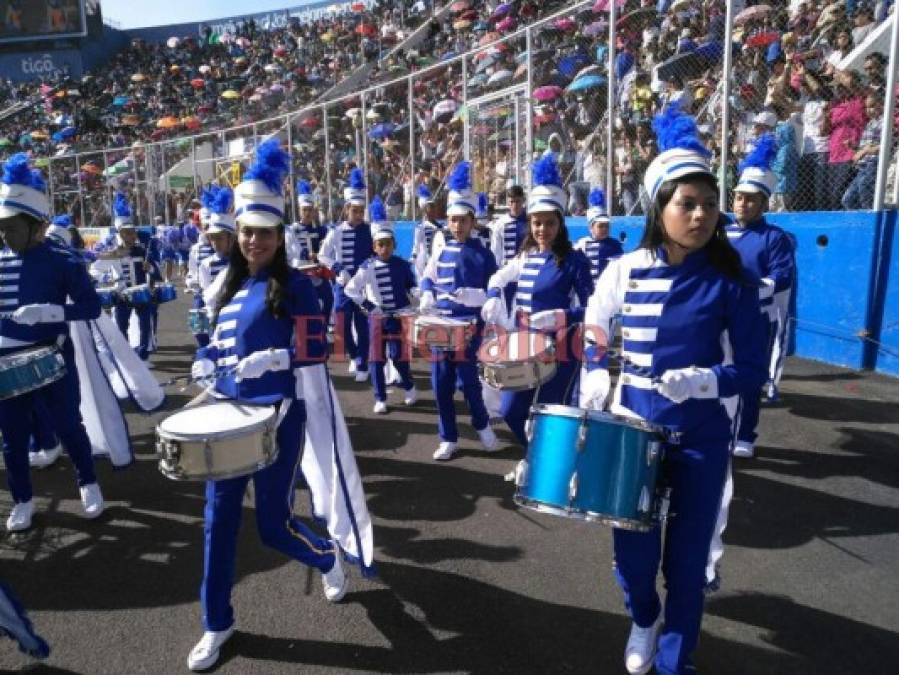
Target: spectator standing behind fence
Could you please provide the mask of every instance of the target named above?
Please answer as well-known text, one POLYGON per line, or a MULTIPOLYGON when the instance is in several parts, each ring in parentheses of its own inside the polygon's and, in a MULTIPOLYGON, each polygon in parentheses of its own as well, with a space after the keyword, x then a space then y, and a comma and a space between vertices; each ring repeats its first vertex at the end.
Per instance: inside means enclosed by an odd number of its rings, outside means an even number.
POLYGON ((834 97, 831 102, 825 122, 824 132, 829 134, 828 183, 828 210, 838 210, 842 207, 840 200, 852 178, 853 166, 853 158, 866 123, 863 100, 861 96, 841 82, 837 82, 834 88, 834 97))
POLYGON ((804 185, 800 187, 798 194, 800 200, 796 207, 801 210, 814 210, 827 208, 828 198, 827 170, 828 166, 829 138, 824 129, 828 110, 829 90, 817 75, 810 71, 803 69, 800 84, 801 94, 800 103, 803 133, 798 174, 804 178, 804 185))
POLYGON ((790 113, 788 109, 774 107, 778 120, 775 129, 775 136, 777 144, 777 155, 772 165, 772 169, 776 177, 776 186, 775 191, 771 198, 770 211, 788 211, 795 210, 795 201, 798 184, 798 164, 799 160, 798 143, 798 135, 795 127, 790 118, 790 113))
POLYGON ((872 209, 877 169, 877 159, 883 120, 883 101, 875 94, 869 94, 866 99, 866 112, 869 120, 865 127, 860 142, 858 151, 852 156, 856 167, 856 175, 842 196, 842 205, 846 210, 865 209, 872 209))

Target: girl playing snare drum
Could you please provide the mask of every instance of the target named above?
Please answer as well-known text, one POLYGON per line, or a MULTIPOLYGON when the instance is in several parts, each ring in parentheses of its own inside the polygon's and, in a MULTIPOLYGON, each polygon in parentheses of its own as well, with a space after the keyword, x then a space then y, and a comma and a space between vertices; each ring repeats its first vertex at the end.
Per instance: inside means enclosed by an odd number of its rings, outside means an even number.
MULTIPOLYGON (((613 315, 621 312, 622 368, 610 412, 644 420, 667 429, 676 442, 666 444, 664 468, 671 498, 664 544, 660 525, 647 532, 614 530, 615 569, 633 624, 624 656, 628 673, 646 673, 654 664, 658 674, 693 673, 691 657, 697 642, 702 616, 706 565, 724 484, 739 396, 756 395, 766 376, 765 331, 758 310, 758 283, 742 269, 737 253, 729 246, 719 208, 717 183, 709 165, 709 152, 699 143, 694 121, 671 105, 654 123, 661 153, 649 166, 643 182, 652 203, 639 249, 609 263, 588 303, 584 326, 603 342, 613 315), (655 586, 660 562, 668 591, 663 608, 655 586)), ((607 392, 608 374, 590 357, 582 398, 583 407, 601 407, 607 392)))

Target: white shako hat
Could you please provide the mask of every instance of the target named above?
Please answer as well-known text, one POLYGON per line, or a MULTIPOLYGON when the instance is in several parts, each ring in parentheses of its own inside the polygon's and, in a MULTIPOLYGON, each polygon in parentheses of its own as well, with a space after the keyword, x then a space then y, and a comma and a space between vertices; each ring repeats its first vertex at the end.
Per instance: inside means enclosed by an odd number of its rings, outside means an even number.
POLYGON ((777 154, 777 143, 773 133, 767 133, 760 136, 750 152, 738 165, 738 170, 740 174, 738 182, 734 189, 735 192, 754 193, 761 193, 768 199, 776 188, 777 180, 770 167, 777 154))
POLYGON ((49 199, 47 195, 45 182, 41 173, 30 166, 28 154, 24 153, 16 153, 7 160, 3 167, 3 173, 0 179, 0 218, 9 218, 21 213, 27 214, 45 222, 49 216, 49 199))
POLYGON ((701 142, 695 120, 680 110, 679 102, 675 102, 667 107, 654 118, 653 125, 660 154, 651 162, 644 175, 644 187, 651 201, 655 200, 660 187, 666 182, 691 174, 706 174, 714 178, 709 161, 711 153, 701 142))
POLYGON ((210 213, 207 230, 207 233, 212 234, 220 232, 235 233, 236 229, 234 215, 232 211, 234 200, 234 194, 230 187, 221 187, 216 192, 210 204, 210 213))
POLYGON ((447 201, 447 215, 463 215, 470 214, 474 216, 477 210, 477 198, 471 187, 471 167, 469 162, 463 161, 456 165, 447 180, 447 186, 449 190, 447 201))
POLYGON ((553 153, 549 152, 532 164, 532 184, 528 197, 527 210, 528 214, 546 212, 558 212, 562 218, 566 211, 568 196, 563 187, 557 164, 553 153))
POLYGON ((284 213, 283 181, 289 172, 290 160, 288 153, 281 148, 277 139, 272 138, 259 145, 256 151, 254 162, 244 175, 243 179, 234 190, 235 206, 235 219, 237 223, 253 227, 276 227, 284 222, 284 213))

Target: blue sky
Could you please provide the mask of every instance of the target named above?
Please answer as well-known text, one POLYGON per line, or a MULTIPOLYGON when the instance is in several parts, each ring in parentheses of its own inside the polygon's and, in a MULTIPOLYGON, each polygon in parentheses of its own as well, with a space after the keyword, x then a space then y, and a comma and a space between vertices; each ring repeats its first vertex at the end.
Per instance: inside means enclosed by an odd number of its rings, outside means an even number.
POLYGON ((193 0, 178 2, 167 0, 152 2, 136 0, 101 0, 101 7, 104 18, 112 19, 123 28, 130 28, 161 25, 204 20, 287 8, 308 4, 310 0, 193 0))

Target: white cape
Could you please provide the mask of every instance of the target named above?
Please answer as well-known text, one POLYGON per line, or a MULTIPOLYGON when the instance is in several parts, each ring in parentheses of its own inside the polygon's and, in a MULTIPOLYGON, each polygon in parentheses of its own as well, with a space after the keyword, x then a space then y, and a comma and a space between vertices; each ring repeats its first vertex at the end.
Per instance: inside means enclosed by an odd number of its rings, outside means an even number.
POLYGON ((100 317, 91 323, 92 330, 100 363, 117 397, 122 400, 131 398, 143 412, 152 412, 161 406, 165 398, 165 393, 154 376, 130 346, 114 322, 105 312, 101 312, 100 317))
POLYGON ((314 516, 326 523, 329 533, 339 544, 350 559, 359 564, 365 576, 375 575, 373 560, 373 530, 362 484, 345 421, 336 392, 331 382, 325 364, 296 369, 302 375, 303 391, 307 413, 306 439, 301 468, 311 494, 314 516))
POLYGON ((92 332, 88 324, 80 321, 69 323, 70 333, 74 348, 75 362, 79 378, 81 402, 80 411, 92 448, 92 454, 108 456, 115 467, 123 467, 133 462, 133 454, 126 422, 106 374, 101 366, 92 332))

